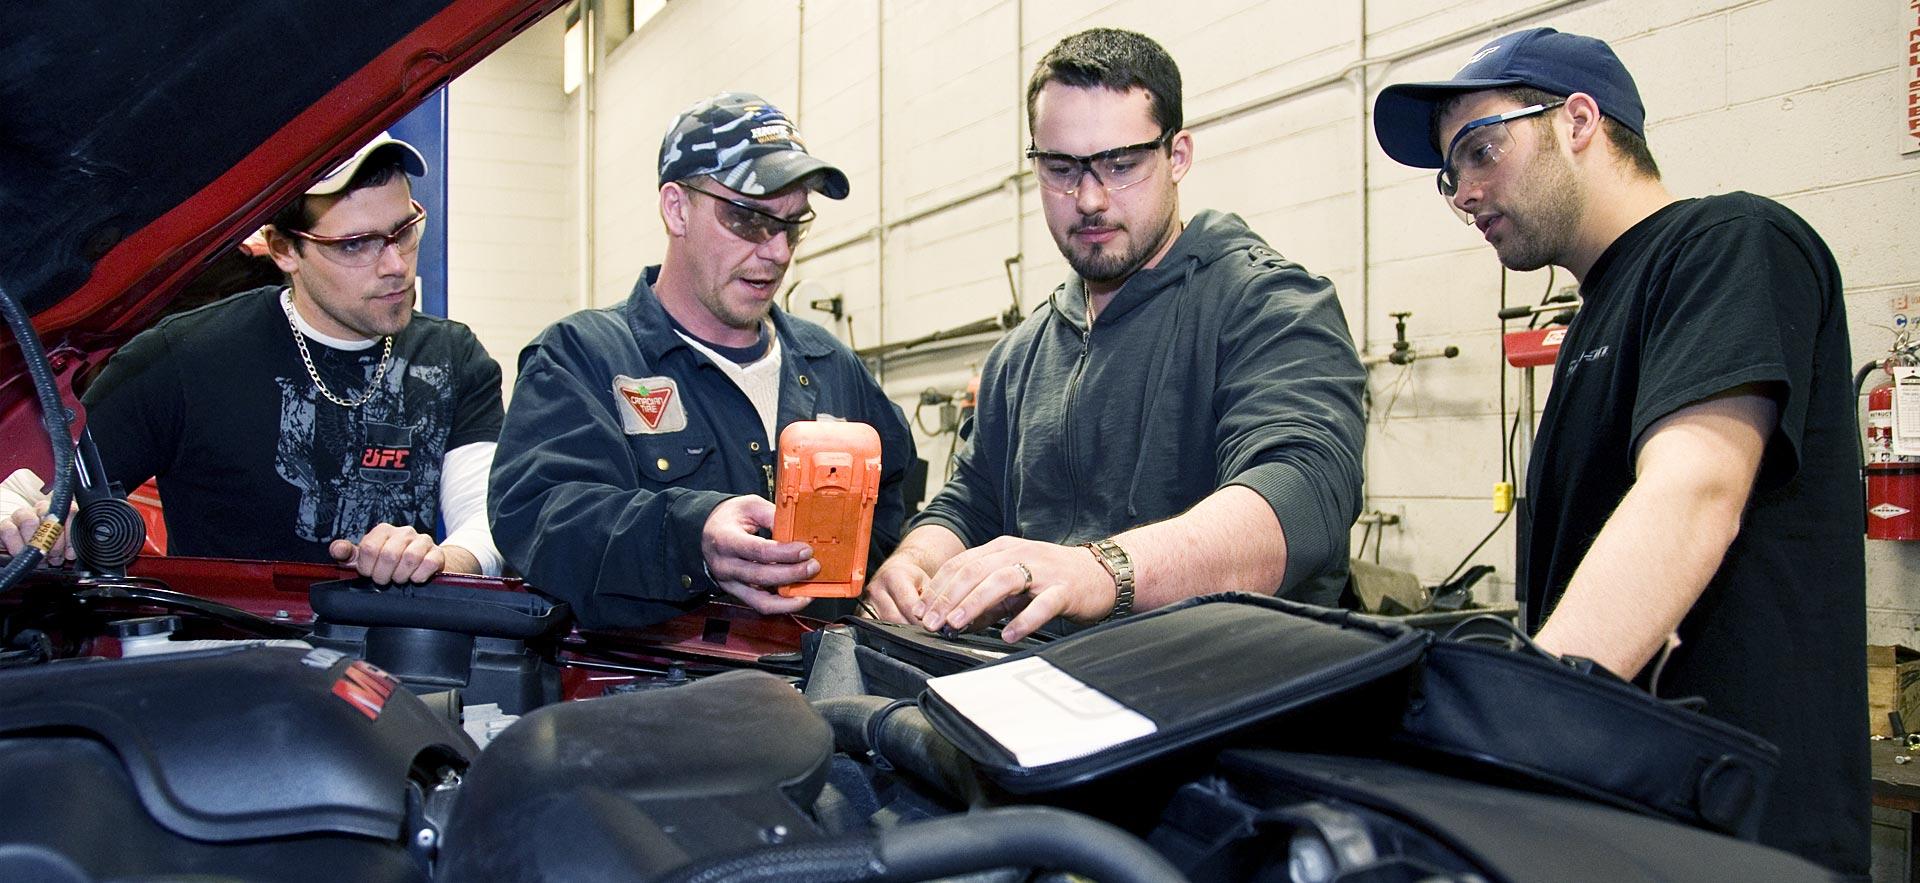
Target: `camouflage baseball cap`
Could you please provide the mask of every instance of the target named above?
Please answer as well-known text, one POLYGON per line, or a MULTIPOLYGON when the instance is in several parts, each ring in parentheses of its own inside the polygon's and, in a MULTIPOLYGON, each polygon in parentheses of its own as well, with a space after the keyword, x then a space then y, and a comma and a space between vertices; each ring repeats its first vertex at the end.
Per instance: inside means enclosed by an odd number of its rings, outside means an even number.
POLYGON ((696 103, 676 117, 662 142, 659 158, 659 184, 700 176, 711 176, 725 187, 750 196, 768 196, 799 180, 808 179, 808 186, 833 200, 847 197, 850 185, 844 172, 811 156, 791 121, 781 111, 753 93, 724 92, 696 103))

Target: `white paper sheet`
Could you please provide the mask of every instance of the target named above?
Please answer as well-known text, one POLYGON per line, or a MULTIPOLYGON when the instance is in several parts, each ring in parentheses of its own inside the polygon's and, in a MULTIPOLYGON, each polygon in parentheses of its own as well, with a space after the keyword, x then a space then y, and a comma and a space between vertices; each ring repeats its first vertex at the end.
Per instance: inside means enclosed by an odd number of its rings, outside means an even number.
POLYGON ((1008 751, 1022 767, 1035 767, 1078 758, 1156 732, 1154 722, 1035 656, 1022 660, 928 680, 929 688, 1008 751))

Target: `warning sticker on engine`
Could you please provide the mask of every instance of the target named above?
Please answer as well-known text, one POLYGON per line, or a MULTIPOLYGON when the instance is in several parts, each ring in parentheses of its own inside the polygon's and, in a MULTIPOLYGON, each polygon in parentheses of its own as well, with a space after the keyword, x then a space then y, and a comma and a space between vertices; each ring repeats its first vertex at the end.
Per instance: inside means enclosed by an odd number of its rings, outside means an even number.
POLYGON ((385 703, 398 685, 392 677, 377 667, 362 660, 356 660, 347 666, 339 679, 334 682, 331 692, 363 714, 370 720, 377 720, 384 708, 385 703))

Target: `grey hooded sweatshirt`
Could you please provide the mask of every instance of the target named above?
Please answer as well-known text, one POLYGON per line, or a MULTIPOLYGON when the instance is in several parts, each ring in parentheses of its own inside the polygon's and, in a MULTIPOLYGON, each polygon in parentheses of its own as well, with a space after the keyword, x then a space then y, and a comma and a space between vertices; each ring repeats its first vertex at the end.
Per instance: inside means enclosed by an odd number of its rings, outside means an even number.
POLYGON ((1202 591, 1252 590, 1333 607, 1345 589, 1349 530, 1360 505, 1364 375, 1331 283, 1278 255, 1236 215, 1203 210, 1194 217, 1159 264, 1130 276, 1087 333, 1084 282, 1072 275, 1050 300, 994 346, 983 369, 976 423, 948 482, 913 523, 947 526, 971 548, 1003 534, 1066 545, 1092 541, 1180 514, 1222 486, 1243 485, 1261 494, 1271 505, 1286 536, 1289 560, 1281 586, 1195 586, 1202 591))

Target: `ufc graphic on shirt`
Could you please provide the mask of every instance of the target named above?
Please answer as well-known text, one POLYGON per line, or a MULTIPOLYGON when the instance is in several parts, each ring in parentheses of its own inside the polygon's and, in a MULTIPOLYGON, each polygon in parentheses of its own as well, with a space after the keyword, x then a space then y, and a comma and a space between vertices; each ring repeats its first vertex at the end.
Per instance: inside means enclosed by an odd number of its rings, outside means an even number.
MULTIPOLYGON (((449 429, 439 415, 453 412, 437 400, 453 396, 452 380, 446 367, 414 364, 398 357, 380 381, 382 390, 360 408, 347 409, 322 399, 310 379, 302 375, 277 378, 281 392, 280 430, 275 461, 276 473, 299 492, 294 529, 298 537, 314 542, 358 537, 375 524, 431 524, 438 519, 439 474, 449 429)), ((362 377, 327 381, 336 388, 363 389, 372 372, 370 365, 362 377)))

